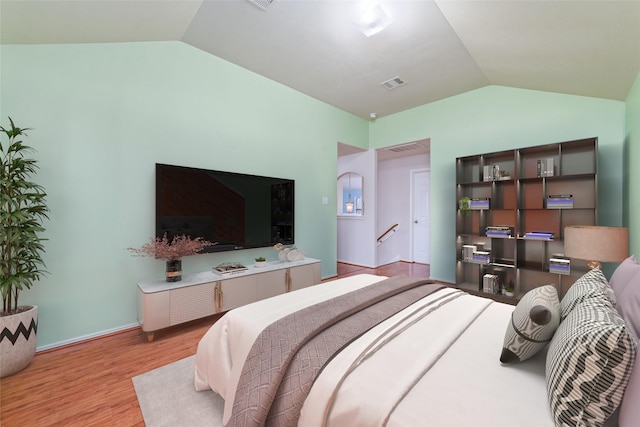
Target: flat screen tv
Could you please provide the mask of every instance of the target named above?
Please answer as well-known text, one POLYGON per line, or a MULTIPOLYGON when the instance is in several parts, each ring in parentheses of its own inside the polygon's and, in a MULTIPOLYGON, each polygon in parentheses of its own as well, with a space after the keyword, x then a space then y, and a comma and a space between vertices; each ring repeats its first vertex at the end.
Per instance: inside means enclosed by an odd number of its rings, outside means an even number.
POLYGON ((166 234, 170 240, 176 235, 187 235, 193 238, 200 237, 218 244, 204 248, 203 252, 216 252, 273 246, 277 243, 288 245, 294 243, 294 180, 162 164, 156 164, 156 237, 162 237, 166 234))

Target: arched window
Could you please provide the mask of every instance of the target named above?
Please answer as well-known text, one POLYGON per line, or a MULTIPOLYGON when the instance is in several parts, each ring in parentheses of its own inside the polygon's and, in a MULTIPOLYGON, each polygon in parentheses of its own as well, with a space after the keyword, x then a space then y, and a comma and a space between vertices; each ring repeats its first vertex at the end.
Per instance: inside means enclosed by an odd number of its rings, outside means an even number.
POLYGON ((361 175, 354 172, 347 172, 338 177, 337 184, 337 202, 338 215, 343 216, 362 216, 364 212, 363 191, 363 178, 361 175))

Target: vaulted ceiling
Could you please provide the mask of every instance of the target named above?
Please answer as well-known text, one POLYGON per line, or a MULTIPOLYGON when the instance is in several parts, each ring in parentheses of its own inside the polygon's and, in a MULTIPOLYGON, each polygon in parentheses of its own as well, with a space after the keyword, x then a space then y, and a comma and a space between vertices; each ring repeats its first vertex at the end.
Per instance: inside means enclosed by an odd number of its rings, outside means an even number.
POLYGON ((95 0, 0 0, 0 43, 5 44, 42 43, 99 43, 176 40, 184 42, 367 120, 373 112, 381 117, 488 85, 499 85, 624 101, 640 70, 640 0, 615 1, 438 0, 378 1, 391 20, 391 26, 368 38, 353 24, 365 2, 342 0, 256 0, 267 7, 262 8, 247 0, 132 0, 105 1, 95 0), (390 90, 380 84, 397 76, 406 84, 390 90))

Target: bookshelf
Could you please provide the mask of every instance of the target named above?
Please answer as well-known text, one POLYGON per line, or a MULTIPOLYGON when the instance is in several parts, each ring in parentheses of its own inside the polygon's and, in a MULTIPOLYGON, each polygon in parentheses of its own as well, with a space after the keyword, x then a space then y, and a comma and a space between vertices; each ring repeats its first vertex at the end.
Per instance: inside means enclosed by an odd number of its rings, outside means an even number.
POLYGON ((468 197, 473 208, 464 211, 456 204, 456 283, 459 288, 514 303, 526 292, 538 286, 551 283, 556 285, 559 295, 563 296, 572 284, 587 271, 586 262, 571 259, 570 264, 564 257, 563 228, 572 225, 597 225, 597 137, 456 158, 456 201, 468 197), (505 294, 504 289, 513 284, 513 292, 505 294))

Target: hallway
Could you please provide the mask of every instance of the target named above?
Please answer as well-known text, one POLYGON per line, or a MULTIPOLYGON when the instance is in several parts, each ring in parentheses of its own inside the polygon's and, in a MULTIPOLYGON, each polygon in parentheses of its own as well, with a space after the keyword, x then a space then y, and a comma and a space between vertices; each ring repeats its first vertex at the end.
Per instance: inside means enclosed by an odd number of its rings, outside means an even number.
MULTIPOLYGON (((403 262, 396 262, 378 267, 379 268, 371 268, 337 262, 337 277, 346 277, 364 273, 387 276, 403 275, 428 278, 430 274, 430 265, 426 264, 403 262)), ((325 279, 330 280, 336 279, 335 278, 325 279)))

